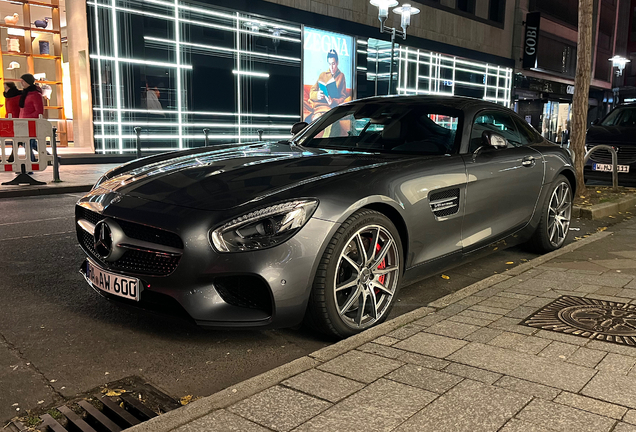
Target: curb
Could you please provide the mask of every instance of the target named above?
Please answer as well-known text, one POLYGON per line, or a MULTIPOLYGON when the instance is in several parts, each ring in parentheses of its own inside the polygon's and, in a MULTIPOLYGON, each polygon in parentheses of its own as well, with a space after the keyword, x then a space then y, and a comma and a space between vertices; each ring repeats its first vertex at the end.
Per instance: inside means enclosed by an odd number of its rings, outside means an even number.
POLYGON ((572 213, 574 217, 578 217, 595 220, 603 218, 612 215, 616 215, 620 211, 627 211, 636 207, 636 197, 626 197, 613 202, 597 204, 590 207, 573 206, 572 213))
POLYGON ((90 191, 93 185, 89 185, 57 186, 41 187, 30 189, 13 189, 4 191, 0 190, 0 199, 5 198, 10 198, 32 196, 37 196, 58 194, 82 192, 86 192, 90 191))
POLYGON ((603 231, 554 251, 531 260, 501 274, 496 274, 434 301, 427 306, 422 307, 319 350, 218 392, 128 429, 132 432, 168 432, 209 414, 216 410, 224 408, 251 396, 291 377, 306 371, 405 325, 435 312, 474 294, 538 266, 554 258, 611 235, 611 232, 603 231))

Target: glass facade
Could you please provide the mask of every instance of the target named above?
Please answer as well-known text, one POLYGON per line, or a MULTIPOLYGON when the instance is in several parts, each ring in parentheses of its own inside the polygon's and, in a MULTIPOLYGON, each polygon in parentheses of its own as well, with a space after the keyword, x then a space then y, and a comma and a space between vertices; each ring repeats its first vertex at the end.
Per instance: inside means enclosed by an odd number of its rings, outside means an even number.
MULTIPOLYGON (((394 51, 394 63, 393 72, 395 89, 397 94, 411 95, 416 94, 430 95, 465 96, 483 99, 509 106, 512 82, 512 68, 470 60, 448 55, 396 44, 394 51)), ((366 67, 357 68, 366 72, 366 79, 376 83, 371 89, 377 94, 386 94, 388 88, 389 73, 391 58, 391 43, 375 39, 368 39, 366 50, 366 67)), ((359 97, 373 94, 362 94, 359 90, 359 97)))
MULTIPOLYGON (((256 141, 261 133, 264 139, 284 139, 289 137, 291 125, 301 119, 303 94, 302 75, 303 53, 303 28, 301 24, 179 0, 89 0, 87 4, 89 33, 95 148, 97 153, 134 152, 136 140, 135 128, 140 126, 143 151, 164 151, 203 146, 205 129, 211 144, 256 141)), ((439 94, 471 96, 509 105, 512 69, 396 44, 393 70, 395 79, 394 88, 399 94, 439 94)), ((374 39, 356 38, 356 79, 350 85, 353 98, 387 94, 391 43, 374 39)))

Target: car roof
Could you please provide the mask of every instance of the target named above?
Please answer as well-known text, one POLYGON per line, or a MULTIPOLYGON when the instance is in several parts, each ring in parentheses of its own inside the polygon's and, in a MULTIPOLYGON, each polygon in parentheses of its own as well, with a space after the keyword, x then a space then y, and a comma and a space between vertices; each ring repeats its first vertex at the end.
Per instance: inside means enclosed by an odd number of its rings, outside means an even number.
POLYGON ((384 96, 376 96, 354 100, 347 104, 370 103, 403 104, 428 104, 463 110, 469 108, 474 108, 489 107, 503 109, 508 109, 502 105, 479 99, 459 96, 427 95, 388 95, 384 96))

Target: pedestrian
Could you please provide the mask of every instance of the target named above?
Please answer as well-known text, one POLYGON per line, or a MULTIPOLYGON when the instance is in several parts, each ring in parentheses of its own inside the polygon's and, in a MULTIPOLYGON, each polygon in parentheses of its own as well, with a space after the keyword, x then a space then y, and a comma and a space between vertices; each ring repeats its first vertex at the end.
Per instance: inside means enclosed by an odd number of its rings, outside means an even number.
MULTIPOLYGON (((20 112, 19 118, 39 118, 39 116, 44 114, 44 107, 43 103, 42 90, 39 86, 35 85, 35 77, 31 74, 28 73, 21 76, 22 89, 22 94, 19 102, 20 112)), ((30 139, 31 155, 31 161, 36 162, 37 146, 37 139, 30 139)))
POLYGON ((22 92, 16 87, 15 83, 4 81, 4 90, 5 90, 3 94, 5 98, 6 118, 10 115, 14 118, 20 118, 20 108, 19 103, 22 92))

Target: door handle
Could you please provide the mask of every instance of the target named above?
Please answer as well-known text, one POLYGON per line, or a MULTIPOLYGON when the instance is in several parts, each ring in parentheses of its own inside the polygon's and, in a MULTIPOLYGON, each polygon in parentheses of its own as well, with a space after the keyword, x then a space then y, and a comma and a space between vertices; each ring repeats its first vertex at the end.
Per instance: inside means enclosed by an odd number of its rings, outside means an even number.
POLYGON ((527 167, 533 167, 536 163, 535 158, 532 156, 526 156, 528 157, 524 157, 522 161, 522 166, 527 167))

